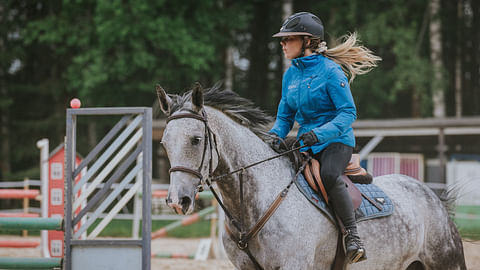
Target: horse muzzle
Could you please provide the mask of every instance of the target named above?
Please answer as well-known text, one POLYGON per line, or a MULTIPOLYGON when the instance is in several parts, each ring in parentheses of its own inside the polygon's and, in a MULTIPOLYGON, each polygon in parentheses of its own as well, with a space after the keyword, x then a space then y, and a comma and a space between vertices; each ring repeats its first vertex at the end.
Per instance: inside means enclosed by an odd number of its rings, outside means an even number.
POLYGON ((194 201, 192 197, 188 196, 176 196, 176 198, 172 198, 169 194, 166 200, 167 205, 171 208, 178 214, 188 215, 189 214, 193 212, 194 206, 194 201))

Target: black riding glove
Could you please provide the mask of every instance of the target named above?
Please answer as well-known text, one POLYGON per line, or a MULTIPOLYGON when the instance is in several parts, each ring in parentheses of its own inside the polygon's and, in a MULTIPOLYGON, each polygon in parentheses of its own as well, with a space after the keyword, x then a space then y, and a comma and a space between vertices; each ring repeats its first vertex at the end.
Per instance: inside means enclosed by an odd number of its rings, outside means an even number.
POLYGON ((313 131, 309 131, 309 132, 303 134, 298 138, 302 140, 305 146, 311 146, 317 143, 318 143, 318 139, 314 132, 313 131))

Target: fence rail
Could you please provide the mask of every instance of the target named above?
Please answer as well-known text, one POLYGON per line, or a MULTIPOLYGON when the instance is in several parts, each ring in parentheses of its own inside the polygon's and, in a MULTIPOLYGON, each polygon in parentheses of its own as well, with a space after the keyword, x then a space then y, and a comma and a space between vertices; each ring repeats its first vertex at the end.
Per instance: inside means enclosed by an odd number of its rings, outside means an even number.
POLYGON ((23 218, 12 217, 6 217, 4 218, 0 218, 0 229, 15 230, 21 229, 32 230, 59 230, 59 231, 63 230, 63 219, 55 218, 31 218, 27 217, 23 218))
POLYGON ((60 258, 22 258, 2 257, 0 260, 0 268, 3 269, 49 269, 57 267, 61 267, 62 259, 60 258))

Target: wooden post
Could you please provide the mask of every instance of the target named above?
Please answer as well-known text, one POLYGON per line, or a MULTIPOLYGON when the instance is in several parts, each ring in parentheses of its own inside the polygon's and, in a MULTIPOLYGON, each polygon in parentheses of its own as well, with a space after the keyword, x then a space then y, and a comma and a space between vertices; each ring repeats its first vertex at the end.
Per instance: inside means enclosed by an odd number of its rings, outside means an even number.
POLYGON ((214 258, 218 258, 218 254, 217 231, 218 209, 217 202, 215 199, 212 199, 212 205, 215 209, 217 211, 213 212, 215 213, 210 220, 211 224, 210 229, 210 234, 211 242, 213 246, 213 252, 214 258))
MULTIPOLYGON (((28 197, 24 197, 23 200, 23 211, 25 214, 28 213, 29 207, 29 199, 28 197)), ((28 180, 29 180, 28 178, 24 178, 24 190, 28 191, 29 189, 29 185, 28 180)), ((25 237, 29 236, 28 235, 28 230, 23 230, 22 232, 22 236, 25 237)))

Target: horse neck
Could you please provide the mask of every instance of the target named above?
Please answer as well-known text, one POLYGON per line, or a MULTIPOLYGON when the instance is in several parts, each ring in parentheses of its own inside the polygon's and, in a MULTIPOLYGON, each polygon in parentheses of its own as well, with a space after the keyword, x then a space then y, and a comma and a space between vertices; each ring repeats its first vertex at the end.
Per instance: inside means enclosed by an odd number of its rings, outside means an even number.
MULTIPOLYGON (((278 159, 275 159, 247 169, 242 174, 244 203, 242 210, 240 200, 240 173, 233 174, 223 178, 217 184, 227 209, 228 209, 237 219, 242 211, 245 217, 245 224, 254 223, 268 208, 275 198, 286 186, 293 177, 293 170, 290 163, 286 157, 278 159)), ((217 144, 219 155, 219 162, 214 175, 221 175, 270 157, 276 154, 273 150, 251 131, 247 128, 237 123, 224 114, 216 110, 212 110, 207 112, 211 126, 217 137, 217 144)))

